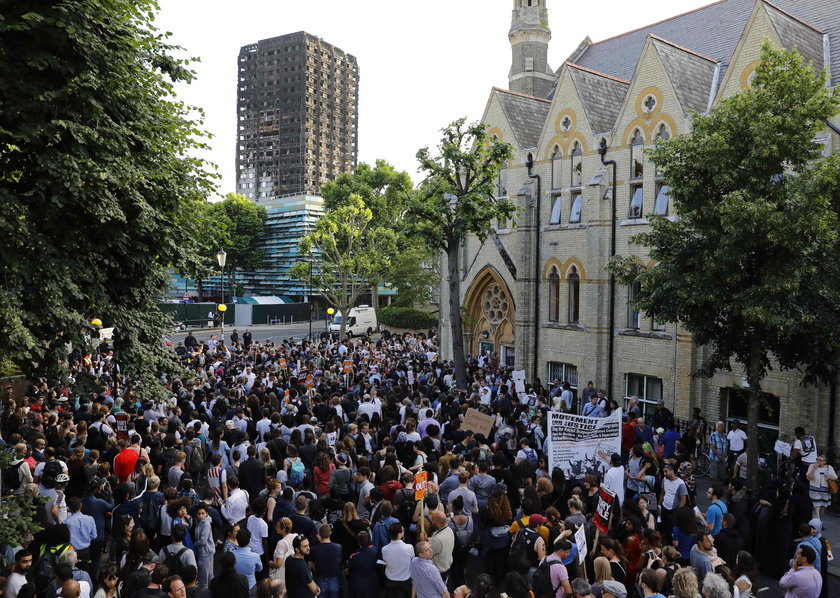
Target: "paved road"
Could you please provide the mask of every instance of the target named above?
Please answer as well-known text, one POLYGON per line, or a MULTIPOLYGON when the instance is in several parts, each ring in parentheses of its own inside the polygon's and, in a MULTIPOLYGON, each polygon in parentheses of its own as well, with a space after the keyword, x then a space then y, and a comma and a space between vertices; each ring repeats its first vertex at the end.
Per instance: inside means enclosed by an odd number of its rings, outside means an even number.
MULTIPOLYGON (((292 338, 298 341, 308 335, 310 329, 308 321, 299 323, 275 325, 259 325, 246 328, 252 331, 253 341, 279 341, 292 338)), ((220 336, 220 328, 210 328, 192 329, 174 333, 168 337, 175 343, 184 340, 190 330, 198 340, 206 340, 212 335, 220 336)), ((225 326, 225 340, 229 342, 230 334, 235 327, 239 332, 240 338, 246 329, 242 327, 225 326)), ((324 330, 324 321, 312 321, 312 327, 313 335, 324 330)))

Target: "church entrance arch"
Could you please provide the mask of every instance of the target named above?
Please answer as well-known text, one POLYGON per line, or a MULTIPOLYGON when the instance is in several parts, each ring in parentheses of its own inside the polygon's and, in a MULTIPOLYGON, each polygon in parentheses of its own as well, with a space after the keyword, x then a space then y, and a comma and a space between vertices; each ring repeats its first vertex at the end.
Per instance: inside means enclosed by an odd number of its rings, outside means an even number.
POLYGON ((494 352, 502 362, 513 360, 515 341, 515 307, 509 287, 496 270, 489 265, 479 272, 470 285, 465 296, 464 307, 466 317, 464 322, 465 344, 466 351, 475 356, 482 351, 494 352))

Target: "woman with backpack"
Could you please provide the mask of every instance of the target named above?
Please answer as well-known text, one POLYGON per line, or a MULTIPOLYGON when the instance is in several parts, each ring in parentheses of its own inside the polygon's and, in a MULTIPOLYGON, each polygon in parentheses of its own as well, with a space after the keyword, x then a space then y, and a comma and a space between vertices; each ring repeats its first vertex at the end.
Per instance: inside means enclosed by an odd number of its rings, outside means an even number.
POLYGON ((465 581, 465 568, 468 552, 472 546, 473 530, 473 518, 464 513, 464 499, 462 495, 457 495, 452 503, 452 513, 449 518, 448 524, 453 530, 455 537, 455 543, 453 553, 453 559, 451 568, 450 585, 457 587, 465 581))
POLYGON ((289 484, 294 488, 299 489, 305 475, 305 467, 302 460, 299 456, 297 447, 293 444, 287 445, 287 456, 283 463, 283 469, 286 473, 289 484))

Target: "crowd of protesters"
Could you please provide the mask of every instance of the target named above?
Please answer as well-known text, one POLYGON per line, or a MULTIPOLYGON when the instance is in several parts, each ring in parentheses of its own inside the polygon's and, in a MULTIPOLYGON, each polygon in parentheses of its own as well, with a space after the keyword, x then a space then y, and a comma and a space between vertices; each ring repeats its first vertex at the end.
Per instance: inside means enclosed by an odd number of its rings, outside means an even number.
POLYGON ((33 384, 22 403, 6 398, 0 422, 4 449, 14 453, 11 465, 2 472, 2 494, 41 495, 36 516, 44 530, 3 547, 6 598, 309 598, 430 598, 504 596, 509 598, 756 597, 758 572, 775 578, 791 597, 827 596, 826 576, 831 547, 821 535, 821 516, 838 478, 810 437, 797 430, 796 457, 804 464, 795 484, 772 483, 750 496, 744 485, 746 436, 735 424, 728 432, 721 421, 711 431, 697 409, 688 431, 677 431, 673 415, 662 403, 645 413, 635 397, 621 405, 590 383, 576 396, 567 382, 533 380, 523 393, 513 392, 512 372, 490 354, 468 359, 469 389, 457 391, 452 365, 441 361, 435 333, 355 339, 262 343, 234 330, 228 343, 213 336, 201 342, 191 334, 175 350, 184 374, 163 380, 170 398, 158 402, 121 376, 108 345, 68 358, 72 374, 94 376, 100 391, 77 397, 68 387, 33 384), (576 477, 548 464, 547 412, 554 410, 608 418, 621 407, 623 414, 621 453, 601 454, 603 466, 576 477), (695 459, 702 450, 710 456, 713 480, 705 513, 696 507, 695 459), (593 521, 603 487, 616 496, 608 534, 596 533, 593 521), (488 435, 464 428, 463 421, 470 407, 496 418, 488 435), (415 475, 427 473, 426 497, 416 500, 415 475), (580 535, 585 538, 587 557, 579 558, 580 535))

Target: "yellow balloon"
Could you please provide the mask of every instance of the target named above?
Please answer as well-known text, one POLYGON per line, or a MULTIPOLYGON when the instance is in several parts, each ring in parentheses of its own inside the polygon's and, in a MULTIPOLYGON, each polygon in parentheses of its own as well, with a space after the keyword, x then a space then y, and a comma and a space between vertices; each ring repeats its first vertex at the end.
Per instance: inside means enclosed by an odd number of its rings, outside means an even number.
POLYGON ((335 310, 331 307, 327 309, 327 313, 330 315, 333 315, 335 312, 335 310))
POLYGON ((95 318, 91 320, 91 324, 95 326, 102 326, 102 322, 99 318, 95 318))
POLYGON ((218 307, 218 311, 223 312, 224 312, 227 310, 227 306, 224 304, 219 304, 218 307))

